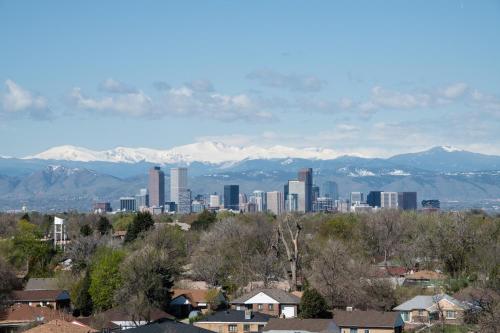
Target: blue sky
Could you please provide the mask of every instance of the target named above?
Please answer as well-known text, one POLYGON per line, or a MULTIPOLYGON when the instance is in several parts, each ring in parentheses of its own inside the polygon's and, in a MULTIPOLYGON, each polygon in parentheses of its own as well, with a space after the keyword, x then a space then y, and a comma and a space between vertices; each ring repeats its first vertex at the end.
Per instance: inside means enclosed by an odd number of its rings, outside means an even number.
POLYGON ((500 154, 500 1, 147 1, 0 1, 0 155, 21 156, 36 153, 56 145, 70 144, 95 149, 107 149, 119 146, 159 148, 163 149, 204 140, 213 140, 236 145, 284 145, 296 147, 326 147, 345 153, 358 153, 369 156, 382 156, 423 149, 436 145, 451 145, 480 152, 500 154))

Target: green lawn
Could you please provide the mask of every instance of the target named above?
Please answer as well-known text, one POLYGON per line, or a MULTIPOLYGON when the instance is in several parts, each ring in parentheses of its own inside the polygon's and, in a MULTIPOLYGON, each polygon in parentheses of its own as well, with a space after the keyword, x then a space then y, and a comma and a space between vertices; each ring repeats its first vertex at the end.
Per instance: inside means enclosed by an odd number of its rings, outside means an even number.
MULTIPOLYGON (((470 331, 470 326, 464 325, 445 325, 444 330, 445 333, 466 333, 470 331)), ((431 328, 429 332, 434 333, 442 333, 441 326, 440 324, 436 324, 431 328)), ((423 333, 427 333, 429 331, 425 330, 421 332, 423 333)))

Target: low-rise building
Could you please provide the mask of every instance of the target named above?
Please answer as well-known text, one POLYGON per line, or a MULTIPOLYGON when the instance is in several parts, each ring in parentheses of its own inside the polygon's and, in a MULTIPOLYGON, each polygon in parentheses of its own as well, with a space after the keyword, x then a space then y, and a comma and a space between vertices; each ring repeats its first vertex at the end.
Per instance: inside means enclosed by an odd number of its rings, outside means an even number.
POLYGON ((279 289, 257 289, 240 297, 230 302, 232 308, 239 310, 247 309, 277 317, 293 318, 297 316, 298 312, 298 307, 300 303, 300 298, 295 295, 279 289))
MULTIPOLYGON (((169 312, 179 318, 184 318, 188 316, 190 312, 196 310, 202 312, 206 312, 209 306, 208 301, 207 295, 209 291, 208 289, 173 289, 172 292, 173 292, 170 304, 170 308, 169 312)), ((226 303, 226 300, 222 292, 218 291, 216 301, 222 305, 226 303)))
POLYGON ((345 311, 335 310, 333 313, 333 319, 335 323, 340 329, 340 333, 402 333, 404 328, 404 323, 399 313, 397 312, 384 312, 371 310, 367 311, 361 311, 357 310, 351 311, 345 311))
POLYGON ((284 319, 272 318, 264 328, 263 332, 268 333, 340 333, 340 329, 332 319, 300 319, 296 318, 288 319, 284 319))
POLYGON ((255 313, 250 310, 228 310, 224 311, 219 311, 211 314, 201 320, 194 323, 195 326, 215 332, 220 333, 241 333, 262 332, 265 326, 271 317, 269 315, 261 313, 255 313))
POLYGON ((70 296, 68 292, 64 290, 14 290, 11 295, 10 301, 15 304, 28 304, 29 306, 50 307, 54 309, 66 309, 70 307, 70 296))
POLYGON ((395 311, 399 311, 404 322, 416 326, 423 324, 430 324, 439 321, 443 319, 447 324, 462 324, 463 322, 464 312, 470 307, 467 304, 455 299, 449 295, 443 294, 439 294, 434 296, 420 295, 415 297, 394 308, 395 311))

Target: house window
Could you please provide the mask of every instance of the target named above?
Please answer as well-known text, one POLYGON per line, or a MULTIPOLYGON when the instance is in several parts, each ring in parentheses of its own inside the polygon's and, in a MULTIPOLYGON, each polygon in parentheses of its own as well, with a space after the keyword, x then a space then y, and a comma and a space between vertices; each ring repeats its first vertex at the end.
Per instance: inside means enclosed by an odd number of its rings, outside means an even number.
POLYGON ((350 333, 358 333, 358 329, 356 328, 350 328, 350 333))
POLYGON ((370 333, 370 330, 369 329, 365 329, 364 332, 365 333, 370 333))
POLYGON ((448 310, 446 312, 446 319, 456 319, 456 311, 452 311, 448 310))
POLYGON ((402 313, 401 311, 401 316, 403 321, 405 322, 409 322, 410 320, 410 315, 408 311, 403 311, 402 313))
POLYGON ((233 324, 229 324, 231 325, 228 325, 228 331, 231 332, 237 332, 237 325, 233 324))
POLYGON ((424 311, 422 310, 418 310, 418 316, 424 316, 424 311))
POLYGON ((263 304, 258 304, 257 306, 258 310, 262 310, 263 308, 263 304))
POLYGON ((273 311, 274 307, 273 309, 273 304, 268 304, 268 309, 269 311, 273 311))
POLYGON ((243 328, 244 332, 250 332, 250 325, 248 324, 244 324, 243 328))

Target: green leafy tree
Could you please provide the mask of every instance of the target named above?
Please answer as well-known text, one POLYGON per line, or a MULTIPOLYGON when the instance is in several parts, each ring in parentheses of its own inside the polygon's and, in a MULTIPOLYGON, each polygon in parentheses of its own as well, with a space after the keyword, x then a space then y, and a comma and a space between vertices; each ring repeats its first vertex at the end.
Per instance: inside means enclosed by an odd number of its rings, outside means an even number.
POLYGON ((175 266, 175 258, 171 258, 168 252, 150 245, 147 246, 135 252, 123 263, 121 272, 123 279, 123 283, 115 298, 116 302, 120 304, 124 304, 126 309, 134 320, 150 321, 152 312, 156 307, 167 311, 171 296, 170 291, 173 285, 173 278, 179 268, 175 266))
POLYGON ((46 276, 51 276, 52 272, 49 265, 55 253, 50 243, 39 241, 42 237, 42 233, 38 230, 37 226, 25 220, 20 220, 17 226, 17 230, 12 240, 12 250, 9 256, 9 260, 15 267, 28 267, 30 276, 35 276, 39 277, 46 276))
POLYGON ((192 223, 191 228, 194 230, 204 230, 208 229, 211 225, 217 221, 217 216, 215 212, 211 212, 207 210, 205 210, 199 214, 198 215, 196 220, 192 223))
POLYGON ((77 316, 81 315, 83 316, 87 316, 91 315, 93 307, 92 297, 89 292, 91 281, 90 275, 88 269, 82 278, 79 282, 75 284, 71 293, 71 297, 74 308, 74 315, 77 316))
POLYGON ((125 242, 128 243, 133 241, 143 232, 148 230, 154 226, 154 220, 149 212, 139 212, 135 215, 134 219, 127 229, 127 233, 125 238, 125 242))
POLYGON ((94 232, 89 224, 84 224, 80 229, 80 235, 85 236, 83 237, 89 236, 94 232))
POLYGON ((303 318, 327 318, 330 316, 327 305, 326 301, 322 295, 314 288, 309 288, 304 291, 300 303, 300 316, 303 318))
POLYGON ((108 234, 112 229, 112 226, 109 220, 105 216, 101 216, 98 221, 97 224, 97 228, 98 232, 102 235, 108 234))
POLYGON ((123 251, 106 248, 102 248, 97 253, 94 261, 91 266, 89 294, 90 294, 95 309, 100 310, 105 310, 111 308, 114 304, 114 294, 122 285, 123 279, 120 271, 120 267, 125 255, 123 251))

